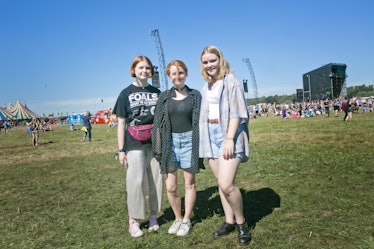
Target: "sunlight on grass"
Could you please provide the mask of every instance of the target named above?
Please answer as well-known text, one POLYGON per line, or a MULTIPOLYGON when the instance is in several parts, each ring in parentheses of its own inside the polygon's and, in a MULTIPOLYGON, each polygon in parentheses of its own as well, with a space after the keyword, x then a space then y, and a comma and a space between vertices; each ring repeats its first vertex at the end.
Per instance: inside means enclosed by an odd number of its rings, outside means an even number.
MULTIPOLYGON (((40 147, 31 146, 31 138, 22 127, 11 129, 8 134, 0 133, 0 151, 1 213, 0 248, 222 248, 237 248, 236 233, 222 239, 213 239, 210 233, 225 220, 215 180, 209 167, 197 175, 197 201, 192 218, 193 228, 188 236, 180 238, 166 233, 174 218, 165 194, 159 220, 161 226, 158 233, 148 233, 145 227, 146 221, 142 224, 145 234, 143 238, 133 239, 128 235, 125 184, 126 170, 113 158, 116 147, 116 128, 110 128, 104 125, 95 125, 93 129, 93 142, 83 142, 83 135, 80 130, 72 131, 66 126, 55 126, 52 131, 40 134, 40 147)), ((236 182, 242 191, 246 218, 253 228, 250 248, 373 248, 374 198, 373 150, 374 146, 374 113, 355 113, 351 123, 344 122, 339 118, 319 116, 308 119, 291 120, 278 117, 258 118, 250 121, 250 137, 251 159, 240 166, 236 182)), ((180 188, 184 189, 181 181, 180 188)))

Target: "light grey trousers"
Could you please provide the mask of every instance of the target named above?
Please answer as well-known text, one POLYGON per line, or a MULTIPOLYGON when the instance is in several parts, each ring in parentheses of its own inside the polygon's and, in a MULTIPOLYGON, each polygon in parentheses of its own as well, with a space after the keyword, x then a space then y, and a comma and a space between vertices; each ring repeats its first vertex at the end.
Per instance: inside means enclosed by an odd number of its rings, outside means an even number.
POLYGON ((127 203, 129 217, 136 219, 145 219, 145 209, 146 205, 145 202, 147 191, 149 196, 149 205, 150 211, 155 211, 159 212, 161 209, 163 180, 158 161, 152 157, 151 145, 143 150, 132 150, 127 152, 127 164, 126 181, 127 203))

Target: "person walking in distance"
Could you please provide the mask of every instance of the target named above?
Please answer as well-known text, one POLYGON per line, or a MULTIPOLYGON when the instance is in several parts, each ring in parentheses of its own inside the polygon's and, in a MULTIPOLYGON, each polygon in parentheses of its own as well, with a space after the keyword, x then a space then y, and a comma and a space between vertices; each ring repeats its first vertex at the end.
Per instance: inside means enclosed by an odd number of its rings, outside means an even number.
POLYGON ((345 121, 352 121, 353 112, 354 104, 352 100, 353 99, 349 99, 348 97, 346 105, 347 114, 347 118, 346 116, 345 121))
POLYGON ((348 116, 349 104, 349 97, 346 95, 344 98, 343 102, 342 100, 342 105, 341 107, 345 114, 343 120, 343 121, 347 121, 346 120, 348 116))
POLYGON ((175 221, 169 229, 167 233, 182 236, 187 235, 192 227, 190 217, 194 207, 196 199, 195 174, 199 172, 199 153, 198 149, 199 143, 199 120, 201 97, 200 93, 196 90, 192 89, 185 85, 185 81, 188 75, 188 70, 184 62, 178 60, 174 60, 169 63, 166 68, 166 73, 173 83, 173 87, 161 93, 157 102, 153 130, 153 151, 158 161, 160 162, 161 172, 164 176, 167 190, 167 196, 175 217, 175 221), (182 213, 182 204, 178 189, 178 169, 183 170, 185 191, 184 216, 182 213))
POLYGON ((32 135, 32 145, 34 146, 38 146, 39 136, 40 129, 40 125, 39 121, 35 118, 32 118, 32 119, 31 123, 30 128, 32 135))
POLYGON ((136 56, 133 61, 130 68, 130 75, 136 79, 129 86, 122 90, 118 97, 112 112, 117 115, 118 125, 117 135, 118 151, 118 161, 127 169, 126 174, 126 181, 127 203, 129 222, 129 232, 132 237, 141 237, 143 234, 137 219, 145 219, 145 202, 147 189, 149 194, 149 205, 150 211, 148 229, 150 232, 159 230, 157 215, 161 209, 162 187, 162 176, 160 172, 159 162, 152 156, 152 150, 151 137, 155 108, 160 90, 149 84, 148 79, 152 77, 154 71, 153 66, 149 58, 145 56, 136 56))
POLYGON ((249 143, 248 122, 249 118, 243 89, 238 79, 234 76, 230 67, 223 54, 219 48, 215 46, 208 46, 203 49, 200 59, 200 63, 202 75, 206 82, 202 88, 201 93, 202 97, 200 118, 199 122, 200 130, 200 141, 199 150, 200 157, 208 158, 209 164, 217 180, 219 193, 225 216, 225 222, 212 234, 216 238, 233 232, 237 227, 238 231, 238 242, 241 246, 249 244, 251 237, 248 225, 243 214, 243 199, 239 188, 234 185, 235 177, 237 173, 240 163, 249 160, 249 143))
POLYGON ((84 137, 83 141, 87 140, 86 139, 87 136, 90 143, 92 138, 92 132, 91 119, 90 115, 91 116, 89 111, 86 111, 83 116, 82 121, 83 119, 83 125, 85 129, 84 130, 84 137))

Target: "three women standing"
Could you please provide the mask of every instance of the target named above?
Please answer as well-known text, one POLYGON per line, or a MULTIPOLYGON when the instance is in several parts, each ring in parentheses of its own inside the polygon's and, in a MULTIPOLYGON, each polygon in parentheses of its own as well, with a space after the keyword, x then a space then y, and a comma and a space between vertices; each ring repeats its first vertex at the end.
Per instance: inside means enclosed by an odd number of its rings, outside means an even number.
POLYGON ((213 234, 214 238, 226 235, 238 229, 238 243, 246 246, 251 240, 249 229, 243 213, 243 202, 240 190, 234 183, 239 164, 249 159, 249 143, 248 122, 249 118, 243 89, 237 78, 233 75, 229 65, 219 48, 212 46, 208 46, 201 52, 200 63, 202 75, 206 82, 203 87, 201 93, 185 85, 187 74, 187 66, 181 61, 177 60, 170 62, 166 69, 167 74, 173 82, 173 87, 159 95, 159 90, 147 84, 147 79, 152 77, 153 67, 149 59, 144 56, 136 57, 132 63, 131 74, 137 80, 122 91, 113 110, 118 120, 118 136, 119 160, 122 165, 127 165, 126 185, 128 197, 127 201, 129 216, 130 235, 137 238, 143 234, 136 219, 144 219, 144 176, 148 175, 151 215, 149 221, 149 230, 157 230, 158 226, 156 213, 160 210, 162 184, 159 176, 164 175, 166 179, 167 197, 175 216, 175 220, 167 233, 183 236, 189 233, 192 226, 190 218, 196 199, 195 176, 199 171, 200 158, 208 158, 210 166, 218 183, 219 194, 225 215, 225 222, 213 234), (136 140, 132 135, 130 127, 153 123, 152 141, 141 142, 136 140), (178 192, 178 169, 182 169, 185 183, 185 199, 184 216, 182 213, 181 198, 178 192), (152 152, 157 160, 152 159, 152 152))

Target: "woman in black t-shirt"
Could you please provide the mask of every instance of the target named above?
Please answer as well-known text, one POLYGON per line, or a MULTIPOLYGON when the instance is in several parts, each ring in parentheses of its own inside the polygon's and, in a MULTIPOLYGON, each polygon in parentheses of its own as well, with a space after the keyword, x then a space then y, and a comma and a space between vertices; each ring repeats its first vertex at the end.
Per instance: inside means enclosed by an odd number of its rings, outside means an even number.
POLYGON ((148 84, 147 80, 153 76, 153 67, 151 61, 146 56, 138 56, 133 61, 130 70, 130 74, 136 80, 121 92, 113 109, 113 113, 117 115, 118 125, 117 137, 118 141, 118 158, 120 163, 126 167, 126 182, 127 202, 129 221, 129 232, 132 237, 141 237, 143 234, 137 219, 145 219, 145 194, 148 190, 149 194, 149 205, 150 209, 149 224, 149 231, 155 231, 159 229, 157 218, 157 214, 161 208, 162 186, 162 179, 158 162, 153 158, 152 153, 151 137, 144 138, 143 133, 146 136, 151 133, 154 115, 155 107, 160 90, 148 84), (146 189, 146 184, 148 184, 148 189, 146 189))

